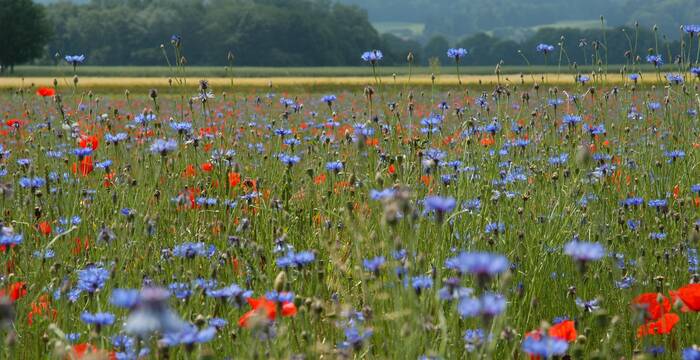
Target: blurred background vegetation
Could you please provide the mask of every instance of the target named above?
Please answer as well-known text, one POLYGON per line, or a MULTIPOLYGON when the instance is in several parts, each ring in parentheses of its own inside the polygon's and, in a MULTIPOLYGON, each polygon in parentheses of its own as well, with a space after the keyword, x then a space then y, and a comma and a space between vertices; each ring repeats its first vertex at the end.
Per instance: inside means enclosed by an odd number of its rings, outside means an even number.
MULTIPOLYGON (((611 64, 626 64, 636 56, 644 57, 652 48, 670 62, 680 53, 681 25, 700 19, 700 0, 572 0, 281 0, 39 0, 42 23, 46 25, 46 37, 38 40, 43 47, 19 60, 3 61, 5 67, 25 63, 48 65, 60 63, 65 54, 85 54, 90 65, 165 65, 161 43, 168 49, 171 34, 182 35, 186 62, 191 65, 221 66, 230 64, 229 53, 234 55, 233 66, 344 66, 361 65, 359 54, 369 49, 382 49, 385 65, 404 65, 408 51, 414 52, 416 65, 428 65, 431 60, 451 64, 445 53, 448 47, 463 47, 471 51, 462 64, 493 66, 501 61, 506 65, 544 64, 545 59, 533 50, 538 43, 562 44, 564 49, 561 60, 563 64, 592 65, 606 60, 611 64), (658 24, 658 32, 651 30, 658 24)), ((31 3, 31 0, 0 0, 0 3, 31 3)), ((549 58, 549 64, 559 63, 559 51, 549 58)), ((5 52, 16 51, 20 45, 9 45, 5 52)), ((0 18, 11 10, 0 6, 0 18)))

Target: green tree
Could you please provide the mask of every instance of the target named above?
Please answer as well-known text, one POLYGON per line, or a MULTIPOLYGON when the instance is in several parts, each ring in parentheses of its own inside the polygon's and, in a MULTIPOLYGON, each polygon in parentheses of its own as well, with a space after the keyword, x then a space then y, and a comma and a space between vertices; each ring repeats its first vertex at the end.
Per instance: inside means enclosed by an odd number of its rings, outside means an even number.
POLYGON ((0 0, 0 23, 3 27, 0 31, 0 71, 4 71, 9 68, 12 73, 15 65, 30 61, 40 56, 50 36, 50 27, 46 19, 43 6, 35 4, 32 0, 0 0))
POLYGON ((425 59, 421 62, 427 65, 430 58, 437 58, 443 63, 447 63, 448 59, 446 55, 447 50, 450 46, 448 41, 445 37, 440 35, 436 35, 429 40, 426 44, 424 48, 424 53, 425 59))

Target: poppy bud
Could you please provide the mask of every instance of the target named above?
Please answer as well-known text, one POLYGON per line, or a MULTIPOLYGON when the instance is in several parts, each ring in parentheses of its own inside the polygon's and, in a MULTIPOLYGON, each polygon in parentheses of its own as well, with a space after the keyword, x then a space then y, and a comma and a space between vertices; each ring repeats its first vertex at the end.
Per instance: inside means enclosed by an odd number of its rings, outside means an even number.
POLYGON ((283 291, 284 290, 286 286, 287 280, 286 272, 282 271, 276 276, 274 283, 274 288, 278 293, 283 291))

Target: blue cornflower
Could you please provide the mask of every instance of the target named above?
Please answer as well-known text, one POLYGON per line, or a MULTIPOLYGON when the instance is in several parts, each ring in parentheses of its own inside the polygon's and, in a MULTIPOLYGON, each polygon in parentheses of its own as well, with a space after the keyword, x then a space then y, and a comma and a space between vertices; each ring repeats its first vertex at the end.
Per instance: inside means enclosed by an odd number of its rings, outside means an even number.
POLYGON ((584 130, 590 132, 588 133, 592 136, 598 135, 602 135, 606 134, 606 129, 604 124, 593 125, 589 125, 587 124, 585 125, 584 126, 584 130))
POLYGON ((525 339, 522 344, 522 350, 532 356, 539 356, 547 359, 565 355, 569 346, 567 341, 547 336, 542 336, 536 339, 533 335, 525 339))
POLYGON ((700 77, 700 67, 692 67, 689 71, 697 77, 700 77))
POLYGON ((700 25, 693 24, 689 24, 687 25, 683 25, 683 30, 692 37, 696 36, 696 35, 700 34, 700 25))
POLYGON ((8 247, 9 246, 15 246, 20 244, 23 240, 23 236, 20 234, 16 234, 12 228, 6 227, 2 227, 0 230, 0 246, 8 247))
POLYGON ((222 318, 211 318, 208 322, 209 326, 212 326, 218 329, 220 329, 224 327, 228 324, 228 321, 222 318))
POLYGON ((292 292, 284 292, 270 291, 265 294, 265 298, 270 301, 272 301, 278 303, 282 303, 293 302, 295 298, 295 294, 292 292))
POLYGON ((121 214, 128 217, 132 217, 136 214, 135 210, 134 210, 130 208, 122 208, 120 211, 121 214))
POLYGON ((634 73, 632 75, 631 73, 628 77, 630 80, 636 83, 640 78, 640 74, 634 73))
POLYGON ((551 157, 548 160, 549 164, 554 165, 564 165, 568 160, 568 154, 566 153, 562 153, 562 154, 551 157))
POLYGON ((80 339, 81 335, 80 333, 66 333, 65 335, 65 339, 70 343, 75 343, 80 339))
POLYGON ((283 256, 276 259, 276 263, 278 267, 283 268, 287 268, 293 266, 302 267, 311 263, 315 260, 315 254, 310 251, 303 251, 296 253, 294 251, 290 251, 283 256))
POLYGON ((107 133, 109 134, 105 134, 104 139, 106 143, 110 143, 117 144, 128 139, 128 134, 126 133, 118 133, 114 135, 107 133))
POLYGON ((637 220, 629 219, 626 223, 629 229, 633 231, 636 231, 639 227, 641 225, 641 221, 637 220))
POLYGON ((89 293, 93 293, 100 289, 104 287, 106 281, 110 275, 109 271, 101 267, 93 266, 89 266, 84 269, 78 272, 78 280, 76 288, 80 291, 84 291, 89 293))
POLYGON ((144 125, 157 119, 156 115, 152 113, 140 113, 135 116, 134 121, 135 124, 144 125))
POLYGON ((654 208, 659 209, 667 207, 668 204, 666 199, 652 199, 647 202, 647 205, 654 208))
POLYGON ((188 298, 192 295, 192 291, 189 284, 185 283, 183 283, 176 282, 168 285, 168 290, 178 299, 186 299, 188 298))
POLYGON ((677 85, 682 84, 684 81, 684 79, 682 75, 680 74, 667 74, 666 77, 667 81, 669 81, 669 83, 677 85))
POLYGON ((675 161, 675 160, 682 159, 684 158, 686 154, 683 150, 674 150, 672 151, 667 151, 663 154, 668 158, 669 158, 668 163, 671 163, 675 161))
POLYGON ((504 312, 506 308, 507 304, 506 300, 504 296, 500 294, 490 293, 486 293, 480 298, 481 306, 481 312, 482 316, 489 317, 494 317, 504 312))
POLYGON ((555 47, 552 45, 541 43, 536 46, 536 51, 539 53, 545 54, 545 55, 554 51, 555 47))
POLYGON ((185 327, 182 331, 166 334, 161 341, 162 344, 168 347, 173 347, 179 345, 191 346, 198 343, 206 343, 211 341, 215 337, 217 332, 215 327, 210 327, 200 330, 193 325, 185 327))
POLYGON ((156 332, 163 334, 178 332, 182 331, 187 325, 171 310, 168 304, 170 293, 164 289, 152 287, 147 287, 142 289, 139 295, 139 304, 129 315, 124 326, 124 331, 128 334, 134 335, 144 339, 156 332))
POLYGON ((490 233, 501 234, 505 232, 505 224, 501 223, 488 223, 485 227, 485 233, 489 234, 490 233))
POLYGON ((296 105, 294 100, 282 97, 281 97, 279 101, 281 105, 283 105, 285 108, 288 107, 296 105))
POLYGON ((619 289, 627 289, 633 286, 636 281, 635 277, 630 276, 626 276, 621 279, 622 280, 616 281, 615 282, 615 286, 619 289))
MULTIPOLYGON (((56 151, 50 150, 46 152, 46 156, 50 158, 59 158, 63 157, 63 152, 61 151, 56 151)), ((1 153, 2 149, 0 146, 0 151, 1 153)))
POLYGON ((647 105, 648 109, 654 111, 658 110, 661 108, 661 104, 657 102, 649 102, 647 105))
POLYGON ((465 297, 461 299, 458 305, 458 313, 464 318, 480 316, 487 318, 492 318, 504 312, 507 306, 507 303, 505 299, 502 295, 488 292, 486 293, 480 298, 465 297))
POLYGON ((346 340, 339 344, 340 349, 360 349, 364 343, 373 333, 372 329, 366 329, 362 332, 353 324, 348 327, 344 329, 345 339, 346 340))
POLYGON ((430 148, 423 153, 424 157, 426 158, 437 162, 445 158, 447 155, 445 151, 439 150, 434 148, 430 148))
POLYGON ((73 154, 79 158, 81 159, 92 154, 93 150, 92 148, 88 147, 84 148, 76 148, 73 150, 73 154))
POLYGON ((206 257, 210 257, 214 254, 215 250, 214 245, 207 247, 205 243, 201 242, 194 243, 190 242, 186 242, 173 248, 172 254, 177 257, 192 259, 198 256, 206 257))
POLYGON ((329 107, 332 106, 333 102, 334 102, 338 99, 337 98, 335 95, 326 95, 321 98, 321 101, 326 103, 329 107))
POLYGON ((556 108, 564 103, 564 101, 563 100, 559 98, 554 98, 556 99, 548 99, 547 103, 548 105, 553 107, 556 108))
POLYGON ((293 134, 292 130, 290 129, 281 128, 277 128, 272 132, 276 135, 282 137, 293 134))
POLYGON ((484 331, 481 329, 467 329, 463 338, 465 342, 465 347, 466 351, 470 353, 474 351, 484 343, 485 337, 484 331))
POLYGON ((336 172, 336 173, 340 172, 343 168, 343 163, 340 161, 332 161, 334 162, 330 162, 326 163, 326 170, 336 172))
POLYGON ((170 122, 170 127, 177 132, 181 134, 190 133, 192 130, 192 123, 188 122, 170 122))
POLYGON ((579 75, 578 77, 577 75, 576 81, 582 84, 583 85, 590 81, 590 77, 585 75, 579 75))
POLYGON ((655 240, 664 240, 667 236, 667 234, 662 232, 658 232, 656 233, 651 233, 649 234, 649 238, 655 240))
POLYGON ((564 115, 563 120, 564 124, 565 124, 571 127, 581 122, 582 121, 582 117, 577 115, 564 115))
POLYGON ((460 278, 449 278, 444 282, 445 286, 438 290, 438 296, 440 300, 447 301, 458 300, 467 297, 471 296, 474 292, 473 288, 468 288, 460 286, 460 278))
POLYGON ((683 360, 700 360, 700 349, 693 347, 689 348, 687 348, 683 350, 682 357, 683 360))
POLYGON ((692 184, 690 188, 691 192, 698 193, 700 193, 700 184, 692 184))
POLYGON ((589 242, 579 241, 577 237, 575 238, 564 246, 564 254, 571 256, 575 260, 582 263, 601 259, 605 254, 605 250, 601 244, 596 242, 589 242))
POLYGON ((439 214, 444 214, 450 212, 455 208, 456 204, 456 200, 451 197, 430 196, 425 198, 424 203, 426 213, 431 212, 435 212, 439 214))
POLYGON ((378 273, 379 269, 384 265, 385 261, 385 257, 383 256, 377 256, 377 257, 369 259, 364 259, 363 262, 363 266, 366 270, 371 272, 378 273))
POLYGON ((290 137, 285 139, 284 139, 283 143, 286 145, 293 147, 301 144, 301 141, 296 138, 292 137, 290 137))
POLYGON ((244 304, 246 300, 252 296, 253 292, 249 290, 245 290, 236 284, 231 284, 231 285, 218 289, 206 289, 206 295, 212 298, 225 300, 229 300, 240 306, 244 304))
POLYGON ((34 177, 36 178, 20 178, 19 183, 20 187, 25 188, 27 188, 36 189, 45 185, 45 181, 44 179, 39 177, 34 177))
MULTIPOLYGON (((40 259, 44 260, 51 259, 55 257, 55 253, 52 249, 48 249, 44 251, 40 251, 38 250, 33 252, 33 256, 40 259)), ((1 241, 0 245, 2 245, 1 241)))
POLYGON ((113 163, 112 160, 106 160, 102 161, 94 164, 96 168, 107 169, 111 167, 113 163))
POLYGON ((640 197, 632 197, 624 200, 620 202, 620 205, 622 205, 626 207, 631 207, 640 206, 644 204, 644 199, 640 197))
POLYGON ((111 325, 115 322, 115 317, 113 313, 99 312, 94 314, 87 312, 83 312, 80 317, 83 322, 87 324, 94 325, 98 327, 111 325))
POLYGON ((83 54, 79 55, 67 55, 64 57, 65 61, 75 67, 80 64, 83 64, 86 58, 83 54))
POLYGON ((427 276, 415 276, 411 278, 411 285, 416 292, 416 293, 420 295, 420 294, 423 290, 430 289, 433 285, 433 281, 431 277, 427 276))
POLYGON ((32 162, 32 160, 27 158, 19 158, 21 159, 17 159, 16 163, 20 166, 25 167, 29 166, 32 162))
POLYGON ((457 306, 457 310, 461 317, 466 318, 476 317, 480 315, 481 308, 481 304, 478 298, 468 297, 463 297, 459 302, 457 306))
POLYGON ((379 61, 383 59, 383 53, 379 50, 371 50, 365 52, 361 55, 361 59, 366 62, 368 62, 374 65, 375 64, 379 61))
POLYGON ((134 289, 118 289, 113 289, 110 297, 110 303, 116 307, 130 309, 134 307, 138 304, 139 298, 139 291, 134 289))
POLYGON ((159 155, 164 156, 176 150, 178 145, 177 141, 172 139, 166 140, 161 139, 157 139, 151 144, 150 149, 151 153, 161 154, 159 155))
POLYGON ((481 108, 485 108, 489 106, 489 104, 485 96, 480 96, 475 99, 475 103, 481 108))
POLYGON ((286 154, 280 154, 278 157, 280 161, 289 167, 291 167, 296 164, 301 160, 299 156, 286 154))
POLYGON ((654 67, 659 68, 664 64, 663 59, 661 55, 657 55, 651 54, 646 57, 646 61, 649 63, 654 65, 654 67))
POLYGON ((449 58, 453 58, 456 60, 455 61, 459 62, 461 58, 463 58, 468 55, 468 51, 466 49, 462 48, 451 48, 447 50, 447 55, 449 58))
POLYGON ((456 270, 461 274, 471 274, 481 278, 489 278, 507 271, 509 267, 509 260, 503 255, 486 252, 461 252, 457 257, 448 258, 445 262, 445 268, 456 270))

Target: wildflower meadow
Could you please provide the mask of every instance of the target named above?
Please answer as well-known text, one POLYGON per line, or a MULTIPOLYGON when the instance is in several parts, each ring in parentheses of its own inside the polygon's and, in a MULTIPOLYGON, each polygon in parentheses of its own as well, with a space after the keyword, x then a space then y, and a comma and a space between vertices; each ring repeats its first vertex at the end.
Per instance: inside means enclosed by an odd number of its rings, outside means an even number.
POLYGON ((677 61, 670 61, 663 50, 638 51, 618 73, 600 64, 595 71, 558 73, 559 46, 543 43, 531 49, 553 68, 546 72, 527 70, 506 80, 498 66, 488 82, 474 82, 463 60, 476 55, 464 48, 444 49, 457 78, 445 84, 436 76, 417 84, 412 77, 412 54, 396 76, 383 71, 381 49, 355 54, 365 73, 362 85, 327 84, 322 87, 268 84, 238 88, 236 78, 194 81, 187 76, 187 36, 173 35, 162 48, 169 72, 156 87, 131 92, 127 87, 91 88, 81 83, 81 70, 91 59, 80 53, 64 55, 59 66, 69 75, 45 82, 23 81, 21 86, 0 92, 0 225, 0 357, 4 359, 331 359, 700 359, 700 279, 697 260, 700 243, 700 63, 697 25, 685 25, 677 61))

